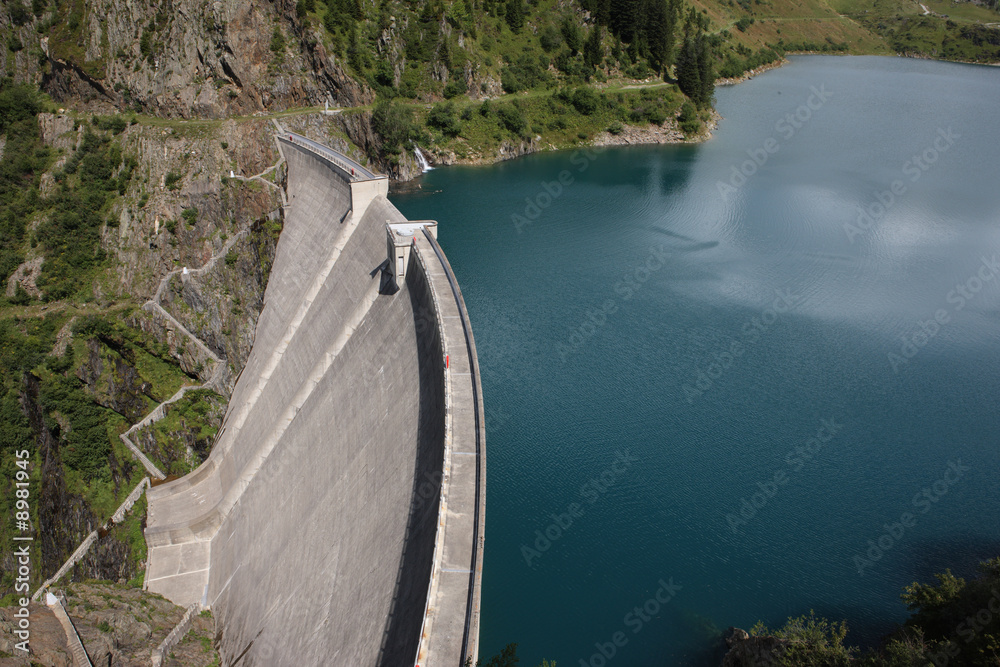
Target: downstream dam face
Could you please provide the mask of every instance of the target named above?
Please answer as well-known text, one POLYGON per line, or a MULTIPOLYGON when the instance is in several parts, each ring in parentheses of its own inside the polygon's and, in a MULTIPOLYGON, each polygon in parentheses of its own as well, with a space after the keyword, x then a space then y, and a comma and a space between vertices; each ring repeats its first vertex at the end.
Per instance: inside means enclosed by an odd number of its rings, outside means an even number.
POLYGON ((474 341, 458 285, 436 238, 436 222, 408 222, 386 197, 389 182, 334 151, 299 136, 286 134, 277 139, 288 166, 286 215, 249 359, 237 382, 211 456, 192 474, 149 490, 147 588, 181 605, 200 604, 213 610, 220 633, 220 651, 225 665, 445 665, 457 667, 477 655, 485 490, 485 436, 482 399, 474 341))

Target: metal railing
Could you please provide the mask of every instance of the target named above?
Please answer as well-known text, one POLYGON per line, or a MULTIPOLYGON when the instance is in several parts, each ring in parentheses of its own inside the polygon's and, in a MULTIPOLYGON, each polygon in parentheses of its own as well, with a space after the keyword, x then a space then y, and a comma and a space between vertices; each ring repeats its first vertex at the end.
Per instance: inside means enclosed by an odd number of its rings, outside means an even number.
MULTIPOLYGON (((324 145, 297 134, 289 132, 287 136, 287 141, 293 144, 298 145, 316 154, 332 163, 349 174, 352 180, 373 180, 381 177, 344 155, 324 145)), ((284 134, 281 139, 286 140, 284 134)))

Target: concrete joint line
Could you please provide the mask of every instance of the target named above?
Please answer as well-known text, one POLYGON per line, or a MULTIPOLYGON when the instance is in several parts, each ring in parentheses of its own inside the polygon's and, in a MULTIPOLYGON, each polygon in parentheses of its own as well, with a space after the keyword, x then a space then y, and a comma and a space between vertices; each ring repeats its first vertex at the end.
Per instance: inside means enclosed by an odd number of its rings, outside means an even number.
POLYGON ((156 581, 173 578, 179 576, 184 576, 201 572, 209 571, 210 568, 204 568, 202 569, 185 571, 181 573, 177 573, 148 579, 149 582, 156 581))
POLYGON ((232 425, 234 437, 238 434, 257 401, 262 394, 264 388, 308 313, 312 303, 315 299, 358 225, 359 217, 353 216, 339 235, 325 263, 313 281, 296 314, 289 322, 279 344, 272 352, 260 375, 260 379, 232 425))

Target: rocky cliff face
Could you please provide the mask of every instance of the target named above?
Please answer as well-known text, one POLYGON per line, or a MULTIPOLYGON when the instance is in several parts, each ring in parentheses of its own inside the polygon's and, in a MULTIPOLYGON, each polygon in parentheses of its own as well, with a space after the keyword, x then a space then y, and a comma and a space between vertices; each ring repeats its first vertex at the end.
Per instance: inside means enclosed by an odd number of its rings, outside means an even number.
MULTIPOLYGON (((169 397, 180 383, 199 384, 210 380, 215 362, 168 319, 144 305, 154 300, 209 347, 225 366, 218 394, 191 394, 192 401, 171 407, 159 427, 137 432, 137 440, 167 471, 186 472, 207 456, 224 410, 225 396, 248 356, 282 221, 282 165, 272 137, 275 127, 266 121, 181 121, 128 125, 113 138, 137 161, 132 179, 111 209, 102 232, 102 248, 110 258, 109 269, 94 278, 92 305, 56 302, 44 308, 83 308, 84 315, 66 321, 51 352, 67 369, 57 371, 127 427, 143 418, 155 405, 169 397), (131 331, 122 342, 113 335, 73 334, 74 320, 106 316, 131 331), (150 378, 165 372, 173 379, 161 379, 156 387, 150 378)), ((63 450, 74 425, 40 395, 40 377, 29 373, 23 378, 20 403, 42 466, 38 496, 39 581, 53 574, 91 531, 100 529, 110 512, 134 487, 144 471, 115 438, 106 459, 112 496, 98 510, 68 471, 63 450)), ((141 542, 141 507, 136 518, 101 535, 89 554, 73 571, 70 578, 127 581, 141 574, 143 556, 133 551, 141 542)), ((41 140, 61 154, 41 180, 43 195, 59 188, 58 173, 90 127, 90 118, 40 113, 41 140)), ((13 571, 15 564, 3 558, 0 570, 13 571)))
MULTIPOLYGON (((184 614, 184 610, 157 596, 134 589, 105 584, 75 584, 57 592, 64 595, 66 609, 94 665, 113 667, 146 667, 151 665, 151 650, 159 645, 184 614)), ((49 609, 42 604, 32 604, 29 609, 31 616, 31 654, 27 657, 14 649, 17 639, 13 632, 16 627, 12 609, 0 609, 0 664, 11 667, 42 665, 49 667, 71 667, 73 663, 62 627, 49 609)), ((218 655, 212 646, 214 622, 210 616, 196 616, 187 635, 171 652, 171 661, 167 664, 188 667, 208 667, 218 664, 218 655)))
POLYGON ((160 116, 220 118, 305 105, 321 105, 326 101, 339 106, 356 106, 371 102, 374 94, 349 76, 339 58, 328 53, 316 28, 308 28, 297 18, 294 0, 247 2, 243 0, 170 0, 154 3, 114 0, 102 3, 77 1, 57 3, 36 3, 40 13, 19 14, 24 21, 18 26, 9 15, 0 15, 0 28, 10 32, 20 46, 12 59, 0 58, 0 76, 12 76, 18 81, 38 82, 54 99, 99 112, 130 109, 160 116))

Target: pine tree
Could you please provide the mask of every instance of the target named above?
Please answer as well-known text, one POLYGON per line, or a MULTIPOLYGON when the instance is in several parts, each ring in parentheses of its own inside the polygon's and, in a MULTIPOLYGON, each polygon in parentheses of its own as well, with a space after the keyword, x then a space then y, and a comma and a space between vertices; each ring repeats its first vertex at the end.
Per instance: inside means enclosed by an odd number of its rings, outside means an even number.
POLYGON ((610 0, 610 12, 608 26, 611 32, 626 43, 632 43, 640 23, 640 0, 610 0))
POLYGON ((679 88, 685 93, 698 108, 705 108, 711 104, 714 94, 714 73, 712 48, 705 31, 708 26, 708 18, 691 8, 685 21, 684 42, 676 61, 676 76, 679 88))
POLYGON ((686 34, 676 61, 676 77, 678 86, 682 92, 694 101, 700 92, 701 85, 696 52, 693 38, 688 34, 686 34))
POLYGON ((714 82, 715 80, 711 49, 707 39, 704 34, 699 34, 698 64, 700 89, 699 93, 698 104, 701 108, 711 106, 714 96, 714 82))
POLYGON ((673 60, 675 19, 674 8, 668 5, 666 0, 651 0, 647 6, 645 30, 649 63, 658 74, 666 74, 673 60))
POLYGON ((567 16, 564 20, 561 29, 562 34, 565 41, 573 56, 577 55, 583 46, 584 40, 581 29, 573 18, 567 16))
POLYGON ((600 65, 603 59, 602 37, 601 33, 602 29, 600 25, 596 25, 591 29, 583 48, 583 53, 584 61, 588 68, 592 69, 600 65))
POLYGON ((595 5, 594 14, 597 24, 603 26, 609 25, 611 16, 611 0, 593 0, 595 5))
POLYGON ((505 19, 513 33, 518 33, 524 25, 525 17, 524 8, 521 0, 507 0, 505 19))

